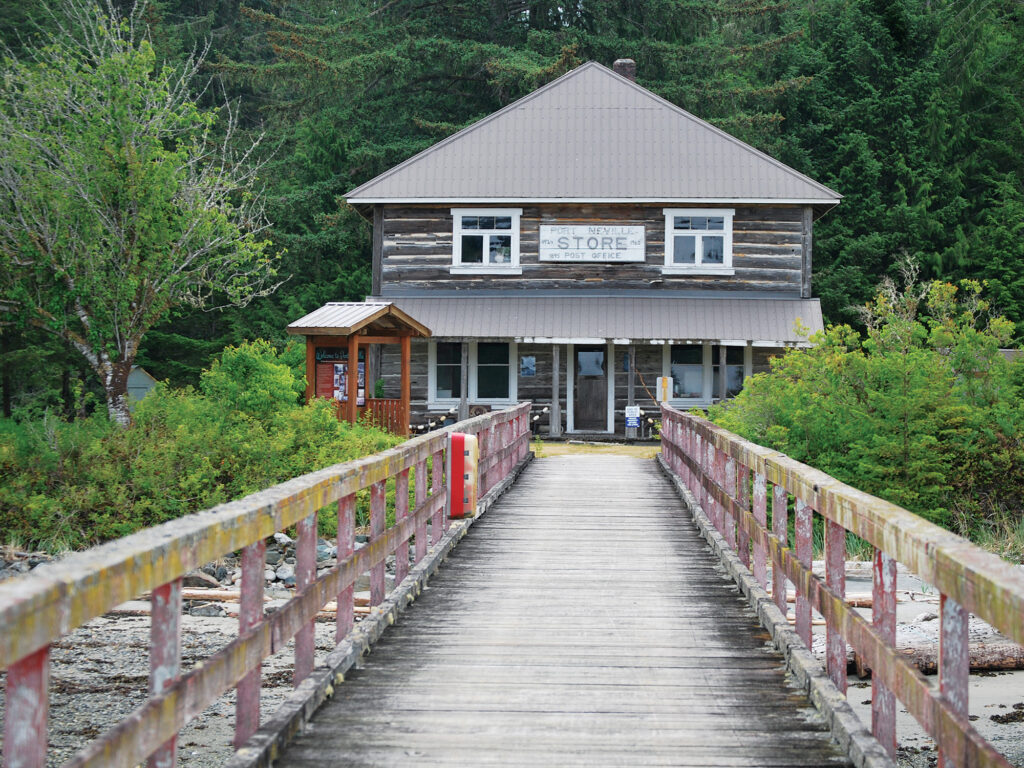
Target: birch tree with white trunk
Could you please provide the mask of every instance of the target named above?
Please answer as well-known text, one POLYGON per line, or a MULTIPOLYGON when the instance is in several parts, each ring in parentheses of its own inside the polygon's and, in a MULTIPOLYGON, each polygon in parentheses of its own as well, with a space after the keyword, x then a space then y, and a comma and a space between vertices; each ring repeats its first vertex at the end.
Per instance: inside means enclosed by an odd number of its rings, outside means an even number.
POLYGON ((176 68, 159 65, 141 17, 141 4, 122 15, 110 0, 102 8, 84 0, 60 0, 58 33, 19 61, 8 56, 0 67, 0 302, 14 321, 37 326, 57 335, 84 356, 103 384, 110 419, 128 425, 127 379, 144 334, 176 306, 242 305, 277 288, 258 176, 257 140, 239 151, 234 144, 236 118, 229 104, 216 111, 199 108, 193 88, 203 59, 198 53, 176 68))

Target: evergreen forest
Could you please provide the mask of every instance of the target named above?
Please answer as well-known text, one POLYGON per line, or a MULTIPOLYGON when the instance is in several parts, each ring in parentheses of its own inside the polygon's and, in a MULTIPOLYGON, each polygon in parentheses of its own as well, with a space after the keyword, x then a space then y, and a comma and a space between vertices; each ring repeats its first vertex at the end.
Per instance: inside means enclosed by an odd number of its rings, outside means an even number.
POLYGON ((302 408, 302 354, 285 336, 286 324, 329 301, 361 300, 370 293, 371 224, 343 201, 347 191, 587 61, 636 60, 637 83, 841 193, 844 200, 815 223, 813 285, 829 328, 812 349, 786 355, 749 382, 735 403, 710 415, 730 428, 966 534, 1015 559, 1024 558, 1024 521, 1018 468, 1024 459, 1024 362, 1011 363, 998 351, 1024 338, 1024 8, 1020 0, 182 0, 107 0, 97 11, 88 0, 0 0, 0 130, 0 417, 0 526, 4 538, 53 548, 80 547, 229 499, 337 459, 379 450, 395 440, 368 427, 338 424, 324 403, 302 408), (138 214, 114 272, 97 270, 89 213, 50 182, 11 188, 11 178, 32 167, 77 180, 74 164, 61 165, 63 147, 96 153, 113 170, 140 169, 137 189, 99 178, 92 198, 138 214), (125 156, 110 157, 103 113, 140 109, 157 117, 125 156), (110 401, 111 382, 125 376, 132 361, 166 384, 138 405, 129 430, 126 401, 110 401), (87 45, 102 47, 105 65, 94 70, 52 41, 77 35, 61 7, 76 8, 87 45), (25 277, 47 250, 58 254, 56 271, 78 272, 77 286, 45 290, 25 277), (4 225, 13 212, 44 223, 41 238, 4 225), (103 301, 93 316, 75 301, 85 280, 103 301), (131 353, 105 360, 103 326, 131 353), (191 274, 165 270, 170 252, 182 263, 203 253, 191 274), (124 14, 106 38, 96 32, 109 10, 124 14), (225 182, 203 207, 192 192, 225 182), (50 327, 27 321, 29 305, 50 327), (74 307, 85 331, 73 330, 74 307))
MULTIPOLYGON (((213 311, 177 306, 143 338, 136 362, 169 384, 197 384, 201 372, 225 346, 257 337, 283 343, 286 323, 330 300, 362 300, 370 291, 370 225, 343 202, 344 192, 588 60, 636 59, 640 84, 844 194, 843 203, 815 223, 814 293, 821 298, 827 322, 859 323, 856 313, 904 254, 921 264, 923 279, 980 280, 995 310, 1015 322, 1017 339, 1024 331, 1024 8, 1017 0, 576 0, 567 3, 532 0, 150 0, 143 15, 158 62, 175 67, 204 50, 196 97, 202 107, 233 106, 238 125, 231 140, 246 148, 258 137, 267 231, 282 286, 242 307, 213 311)), ((3 407, 75 409, 75 389, 97 389, 96 378, 79 356, 48 335, 16 323, 3 328, 3 407)), ((26 53, 56 22, 44 0, 6 0, 0 18, 0 38, 15 58, 26 53)))

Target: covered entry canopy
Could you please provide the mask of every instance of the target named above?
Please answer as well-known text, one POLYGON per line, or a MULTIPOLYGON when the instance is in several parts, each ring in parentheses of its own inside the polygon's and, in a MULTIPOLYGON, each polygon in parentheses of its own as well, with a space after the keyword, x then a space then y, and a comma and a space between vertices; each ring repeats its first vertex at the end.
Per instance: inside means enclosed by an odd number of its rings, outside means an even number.
POLYGON ((397 434, 408 435, 411 397, 410 375, 411 337, 430 337, 430 329, 390 302, 332 302, 290 324, 286 329, 289 334, 306 336, 306 352, 307 400, 320 396, 333 396, 342 406, 341 414, 351 423, 355 422, 361 412, 369 411, 378 424, 397 434), (359 351, 373 344, 401 344, 401 397, 397 400, 370 397, 370 389, 367 385, 365 364, 359 366, 359 351), (326 377, 323 388, 319 386, 322 371, 326 377))
POLYGON ((807 345, 807 337, 796 330, 801 327, 812 333, 824 328, 818 299, 708 298, 630 296, 447 297, 393 298, 394 304, 430 325, 434 336, 442 338, 512 338, 521 342, 613 341, 623 344, 637 342, 686 343, 711 341, 717 343, 749 343, 754 346, 777 347, 807 345))

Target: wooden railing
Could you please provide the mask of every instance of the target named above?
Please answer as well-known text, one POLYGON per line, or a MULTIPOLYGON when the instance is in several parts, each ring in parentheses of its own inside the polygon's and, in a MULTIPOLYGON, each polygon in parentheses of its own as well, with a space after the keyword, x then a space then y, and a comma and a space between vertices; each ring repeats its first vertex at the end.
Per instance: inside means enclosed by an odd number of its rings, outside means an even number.
POLYGON ((979 616, 1015 642, 1024 645, 1024 575, 1002 559, 904 509, 852 488, 813 468, 745 440, 699 417, 662 405, 662 449, 664 461, 682 480, 722 537, 767 592, 767 560, 772 563, 772 599, 785 615, 787 578, 796 588, 796 630, 804 645, 811 649, 812 608, 827 621, 827 673, 840 691, 846 693, 847 643, 872 671, 872 732, 891 757, 896 753, 895 696, 939 746, 940 766, 1010 766, 1006 759, 973 728, 968 719, 969 612, 979 616), (937 690, 895 647, 897 561, 940 591, 941 627, 937 690), (875 547, 872 618, 863 618, 845 600, 845 563, 847 530, 875 547), (826 569, 824 581, 812 574, 812 534, 815 514, 823 518, 826 569), (794 501, 795 549, 788 547, 788 512, 790 496, 794 501), (767 498, 772 498, 772 529, 767 524, 767 498))
POLYGON ((409 435, 409 416, 401 399, 395 398, 367 398, 365 412, 369 414, 370 421, 376 426, 393 434, 400 435, 409 435))
POLYGON ((413 565, 425 558, 429 546, 438 545, 446 531, 444 457, 450 431, 476 434, 481 443, 479 466, 480 497, 508 475, 529 450, 529 402, 512 408, 470 419, 367 458, 313 472, 233 502, 158 526, 39 568, 25 576, 0 585, 0 668, 7 668, 3 758, 6 768, 42 768, 46 763, 49 655, 50 645, 85 622, 138 595, 152 590, 149 700, 64 765, 114 768, 135 766, 149 758, 150 766, 174 766, 176 735, 186 723, 233 686, 237 686, 235 745, 240 747, 259 727, 260 663, 295 638, 295 685, 311 674, 314 665, 313 620, 327 601, 337 600, 336 637, 339 643, 353 630, 355 579, 369 570, 371 606, 385 600, 385 559, 393 553, 396 559, 395 588, 410 573, 409 542, 414 539, 413 565), (181 576, 216 558, 239 550, 243 554, 239 637, 187 673, 180 674, 181 576), (291 526, 297 527, 296 595, 277 611, 264 617, 263 602, 265 538, 291 526), (317 511, 337 503, 338 527, 338 565, 315 578, 317 511), (370 490, 370 542, 354 551, 356 491, 370 490), (386 529, 386 483, 395 480, 395 525, 386 529), (413 503, 410 509, 410 470, 414 477, 413 503))

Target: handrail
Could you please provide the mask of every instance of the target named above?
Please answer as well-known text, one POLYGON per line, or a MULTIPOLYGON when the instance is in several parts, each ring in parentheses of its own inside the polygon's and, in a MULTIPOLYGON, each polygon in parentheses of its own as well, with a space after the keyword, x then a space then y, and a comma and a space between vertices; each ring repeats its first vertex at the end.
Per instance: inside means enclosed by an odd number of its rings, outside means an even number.
POLYGON ((415 536, 414 563, 426 557, 428 544, 437 545, 449 523, 445 517, 444 453, 450 431, 476 435, 480 441, 480 497, 507 476, 529 450, 529 402, 492 412, 413 439, 376 455, 306 474, 244 498, 178 519, 45 565, 0 586, 0 668, 8 668, 4 736, 4 767, 41 768, 45 763, 49 646, 83 623, 140 594, 152 591, 150 699, 114 728, 89 744, 65 766, 134 766, 150 757, 150 765, 173 765, 176 733, 191 719, 229 688, 238 685, 235 746, 240 746, 259 726, 259 664, 295 637, 295 685, 313 670, 313 618, 328 601, 337 598, 337 640, 345 638, 353 626, 355 579, 369 570, 372 606, 385 600, 385 559, 393 553, 396 558, 396 586, 409 572, 409 540, 415 536), (180 675, 181 577, 208 562, 235 551, 242 551, 240 636, 185 675, 180 675), (296 525, 296 594, 278 611, 263 617, 264 539, 296 525), (338 506, 338 565, 316 579, 316 511, 336 502, 338 506), (355 493, 370 488, 370 542, 358 551, 354 547, 355 493), (395 478, 395 525, 385 530, 386 482, 395 478), (413 509, 409 508, 409 470, 415 473, 413 509), (432 462, 428 494, 427 460, 432 462))
POLYGON ((969 664, 968 612, 976 614, 1017 643, 1024 644, 1024 574, 1000 558, 902 508, 851 487, 818 470, 739 437, 696 415, 662 405, 662 451, 666 463, 682 480, 722 536, 767 592, 767 557, 773 562, 772 593, 775 604, 786 614, 786 578, 795 585, 797 634, 810 650, 812 608, 825 616, 827 673, 842 693, 846 691, 847 643, 865 662, 872 674, 872 732, 891 757, 896 753, 894 694, 936 742, 942 766, 1009 766, 1008 762, 969 724, 967 707, 969 664), (902 562, 941 593, 941 621, 938 692, 895 647, 896 562, 902 562), (847 530, 875 547, 872 618, 864 619, 845 600, 845 551, 847 530), (811 549, 814 512, 824 518, 826 574, 824 582, 812 573, 811 549), (795 500, 795 551, 788 546, 788 496, 795 500), (772 528, 767 525, 767 497, 772 496, 772 528))

